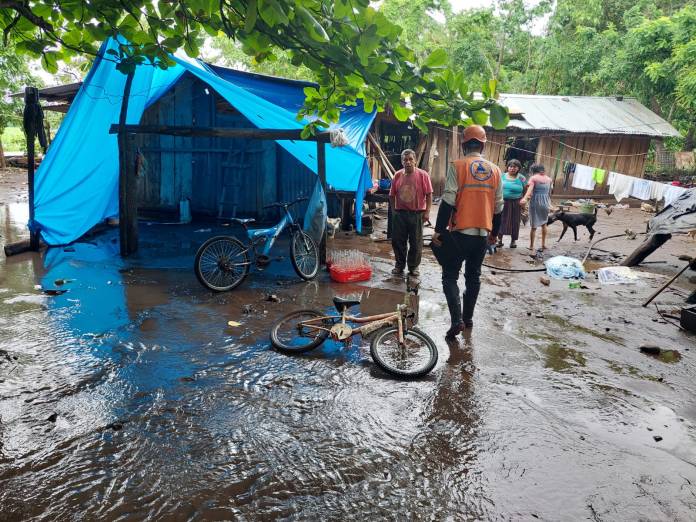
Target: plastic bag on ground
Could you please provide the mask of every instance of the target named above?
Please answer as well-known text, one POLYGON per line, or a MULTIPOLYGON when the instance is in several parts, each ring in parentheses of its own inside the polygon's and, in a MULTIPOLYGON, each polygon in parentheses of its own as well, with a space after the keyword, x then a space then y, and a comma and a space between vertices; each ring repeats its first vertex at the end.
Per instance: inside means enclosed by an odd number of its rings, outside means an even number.
POLYGON ((632 284, 637 282, 639 278, 638 273, 628 267, 622 266, 618 266, 616 267, 606 267, 598 269, 598 278, 601 284, 632 284))
POLYGON ((577 259, 565 256, 556 256, 549 259, 545 262, 546 270, 548 276, 555 279, 568 279, 585 278, 585 272, 582 263, 577 259))

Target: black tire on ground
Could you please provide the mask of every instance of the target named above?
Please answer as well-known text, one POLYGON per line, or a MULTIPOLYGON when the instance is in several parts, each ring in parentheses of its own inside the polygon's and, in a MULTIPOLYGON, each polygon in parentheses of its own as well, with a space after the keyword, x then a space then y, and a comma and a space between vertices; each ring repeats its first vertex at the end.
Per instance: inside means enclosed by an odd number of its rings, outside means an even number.
POLYGON ((314 349, 323 343, 329 335, 328 330, 316 330, 304 327, 299 327, 298 323, 315 318, 322 317, 326 315, 316 310, 297 310, 286 315, 279 319, 273 326, 270 333, 271 341, 272 345, 280 351, 288 353, 301 353, 314 349))
POLYGON ((397 327, 391 326, 375 332, 370 345, 371 356, 377 365, 387 373, 403 378, 418 378, 427 374, 437 365, 438 355, 437 348, 429 336, 417 328, 411 328, 404 334, 406 347, 399 347, 397 342, 398 331, 397 327), (396 352, 396 358, 389 356, 389 352, 396 352))
POLYGON ((209 239, 201 245, 196 254, 194 262, 194 270, 197 278, 204 287, 216 292, 228 291, 237 287, 246 277, 250 268, 248 249, 242 242, 232 236, 216 236, 209 239))
POLYGON ((302 230, 298 230, 292 233, 290 248, 290 255, 293 266, 297 274, 304 280, 310 280, 317 276, 319 268, 319 254, 318 249, 313 239, 302 230))

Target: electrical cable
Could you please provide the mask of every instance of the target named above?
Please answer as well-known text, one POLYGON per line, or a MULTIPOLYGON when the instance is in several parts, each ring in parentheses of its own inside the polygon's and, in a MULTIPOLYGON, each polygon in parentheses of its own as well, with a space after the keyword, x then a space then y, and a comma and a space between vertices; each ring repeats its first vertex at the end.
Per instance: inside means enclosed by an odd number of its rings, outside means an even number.
MULTIPOLYGON (((627 236, 626 232, 621 234, 618 234, 605 237, 591 243, 584 257, 580 263, 584 264, 588 257, 593 247, 600 242, 606 240, 614 238, 623 237, 627 236)), ((642 233, 637 233, 636 236, 640 235, 644 235, 648 234, 644 232, 642 233)))

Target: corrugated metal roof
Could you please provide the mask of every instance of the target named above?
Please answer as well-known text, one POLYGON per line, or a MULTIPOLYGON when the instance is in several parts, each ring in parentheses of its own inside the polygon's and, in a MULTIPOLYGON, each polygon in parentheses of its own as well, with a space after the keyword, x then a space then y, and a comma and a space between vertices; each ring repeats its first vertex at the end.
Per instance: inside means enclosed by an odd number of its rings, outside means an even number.
POLYGON ((510 109, 511 113, 520 115, 522 119, 511 119, 508 128, 527 130, 546 130, 572 133, 615 134, 639 135, 659 137, 680 136, 679 132, 665 120, 645 107, 636 98, 532 95, 512 94, 500 94, 500 102, 510 109))

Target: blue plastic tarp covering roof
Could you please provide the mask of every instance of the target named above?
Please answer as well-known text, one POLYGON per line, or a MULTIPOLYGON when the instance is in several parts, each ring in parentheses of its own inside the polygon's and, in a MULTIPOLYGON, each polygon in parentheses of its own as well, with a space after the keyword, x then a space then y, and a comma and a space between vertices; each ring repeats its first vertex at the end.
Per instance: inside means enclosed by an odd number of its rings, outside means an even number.
MULTIPOLYGON (((109 133, 110 126, 118 122, 126 76, 116 69, 116 63, 104 57, 107 50, 118 46, 114 40, 108 40, 103 45, 35 176, 35 219, 29 226, 40 230, 43 240, 50 245, 66 244, 74 241, 106 218, 118 215, 118 151, 117 136, 109 133)), ((176 65, 165 70, 150 66, 138 66, 134 76, 128 108, 127 123, 138 124, 146 107, 154 103, 178 81, 185 72, 189 72, 210 86, 258 128, 269 129, 300 129, 308 122, 296 120, 296 114, 304 99, 303 88, 310 84, 258 76, 208 65, 200 61, 174 56, 176 65)), ((365 113, 361 104, 344 109, 337 127, 342 127, 350 143, 343 147, 326 146, 326 183, 335 190, 356 192, 356 226, 360 229, 362 201, 365 193, 371 186, 371 177, 365 156, 364 141, 376 113, 365 113)), ((307 141, 277 140, 279 144, 313 172, 317 172, 316 143, 307 141)))

